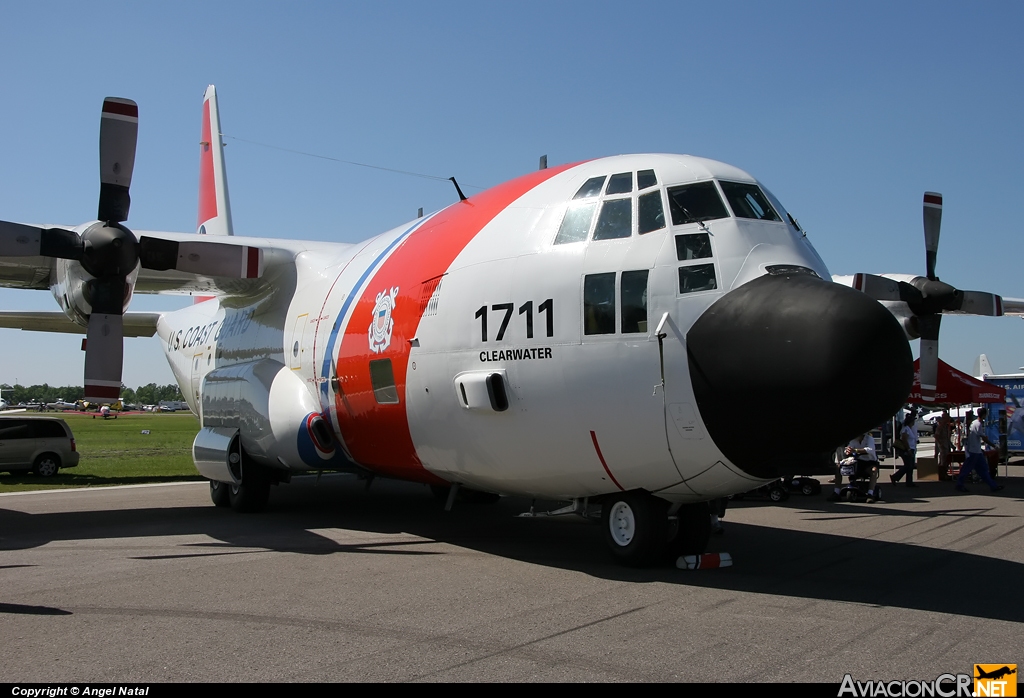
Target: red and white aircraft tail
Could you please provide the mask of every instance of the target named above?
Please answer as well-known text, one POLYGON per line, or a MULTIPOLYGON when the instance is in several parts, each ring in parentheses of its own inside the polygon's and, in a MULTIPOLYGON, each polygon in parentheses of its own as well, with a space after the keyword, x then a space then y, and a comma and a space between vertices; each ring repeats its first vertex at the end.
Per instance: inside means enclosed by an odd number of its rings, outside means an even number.
POLYGON ((215 85, 209 85, 205 92, 203 108, 200 160, 199 199, 197 230, 198 234, 215 235, 233 235, 219 116, 219 112, 215 85))

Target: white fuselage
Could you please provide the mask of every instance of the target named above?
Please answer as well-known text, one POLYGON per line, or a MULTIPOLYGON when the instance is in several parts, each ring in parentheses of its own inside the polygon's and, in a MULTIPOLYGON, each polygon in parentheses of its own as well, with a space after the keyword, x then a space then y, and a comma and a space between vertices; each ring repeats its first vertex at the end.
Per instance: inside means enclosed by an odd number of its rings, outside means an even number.
POLYGON ((221 397, 246 402, 239 411, 245 447, 268 465, 298 471, 357 465, 374 472, 428 482, 443 480, 491 491, 551 497, 588 497, 617 490, 644 489, 678 501, 706 499, 752 488, 760 481, 731 464, 708 434, 694 398, 687 362, 686 331, 721 295, 765 273, 768 265, 792 265, 831 278, 820 257, 768 192, 781 221, 730 216, 675 225, 667 189, 694 182, 757 183, 748 174, 724 164, 687 156, 637 155, 601 159, 518 180, 353 246, 256 239, 250 243, 292 251, 294 264, 270 267, 266 293, 215 298, 164 316, 157 329, 182 392, 205 426, 218 408, 206 393, 233 368, 264 361, 266 399, 221 397), (596 239, 602 221, 594 214, 581 240, 556 243, 569 207, 590 204, 632 210, 627 236, 596 239), (580 203, 572 198, 591 177, 654 170, 657 184, 618 194, 598 194, 580 203), (329 421, 340 448, 310 457, 300 425, 314 411, 329 421), (642 211, 660 196, 664 226, 640 235, 642 211), (685 259, 678 236, 710 242, 694 259, 685 259), (496 373, 508 407, 498 412, 486 381, 496 373), (690 271, 713 277, 706 287, 683 288, 690 271))

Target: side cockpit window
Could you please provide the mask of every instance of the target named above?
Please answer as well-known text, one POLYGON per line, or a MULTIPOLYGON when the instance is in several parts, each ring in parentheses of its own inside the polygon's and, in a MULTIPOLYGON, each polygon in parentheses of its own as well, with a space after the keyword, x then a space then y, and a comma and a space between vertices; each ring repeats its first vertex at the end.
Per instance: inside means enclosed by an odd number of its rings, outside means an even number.
POLYGON ((638 270, 636 271, 623 271, 621 275, 620 288, 620 304, 622 313, 621 330, 622 334, 633 333, 646 333, 648 329, 647 304, 648 270, 638 270))
POLYGON ((692 234, 678 235, 675 237, 677 256, 677 260, 682 261, 687 261, 697 259, 710 258, 712 255, 710 236, 706 233, 696 233, 692 234))
POLYGON ((735 216, 741 218, 781 222, 781 218, 771 205, 767 198, 758 186, 753 184, 721 181, 722 189, 735 216))
POLYGON ((585 275, 583 286, 583 326, 585 335, 616 335, 616 317, 622 318, 619 330, 622 334, 648 333, 648 270, 624 270, 619 274, 612 272, 585 275), (618 314, 616 304, 616 297, 617 275, 618 277, 618 314))
MULTIPOLYGON (((685 294, 718 289, 714 262, 683 266, 678 269, 678 294, 685 294)), ((711 238, 708 233, 693 233, 675 235, 677 260, 681 262, 689 262, 693 260, 710 260, 713 256, 711 238)))
POLYGON ((680 267, 678 271, 679 277, 679 293, 683 294, 717 289, 717 285, 714 267, 714 264, 700 264, 688 266, 680 267))
POLYGON ((583 306, 584 314, 584 333, 588 335, 615 334, 615 284, 616 276, 614 272, 605 273, 586 275, 584 279, 584 302, 583 306))

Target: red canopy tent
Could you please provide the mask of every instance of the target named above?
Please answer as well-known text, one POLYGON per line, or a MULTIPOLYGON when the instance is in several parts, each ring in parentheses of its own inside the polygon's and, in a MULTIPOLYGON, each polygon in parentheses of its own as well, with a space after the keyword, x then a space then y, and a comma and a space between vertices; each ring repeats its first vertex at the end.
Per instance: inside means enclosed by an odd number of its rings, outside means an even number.
MULTIPOLYGON (((973 403, 1004 403, 1006 391, 1001 387, 984 382, 966 374, 939 360, 937 382, 933 404, 942 404, 959 405, 973 403)), ((915 374, 913 387, 907 402, 920 404, 926 402, 921 398, 920 375, 920 359, 914 363, 915 374)))

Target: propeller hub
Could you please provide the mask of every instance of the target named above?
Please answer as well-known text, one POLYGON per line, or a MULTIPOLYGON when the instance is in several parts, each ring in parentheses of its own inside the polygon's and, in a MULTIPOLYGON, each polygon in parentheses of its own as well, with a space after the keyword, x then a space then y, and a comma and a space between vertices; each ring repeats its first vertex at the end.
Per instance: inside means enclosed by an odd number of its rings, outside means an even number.
POLYGON ((963 292, 947 283, 934 279, 929 279, 918 276, 911 284, 921 292, 922 300, 909 303, 912 311, 917 315, 924 315, 940 313, 944 310, 950 311, 959 309, 963 301, 963 292))
POLYGON ((134 234, 121 224, 97 222, 88 228, 82 235, 84 249, 82 259, 82 265, 89 273, 98 278, 125 277, 135 269, 139 261, 138 242, 134 234))

